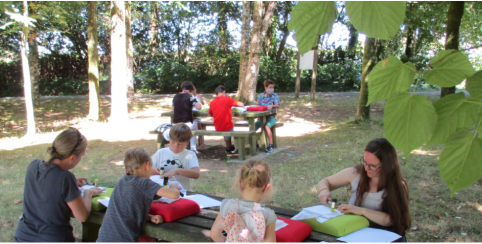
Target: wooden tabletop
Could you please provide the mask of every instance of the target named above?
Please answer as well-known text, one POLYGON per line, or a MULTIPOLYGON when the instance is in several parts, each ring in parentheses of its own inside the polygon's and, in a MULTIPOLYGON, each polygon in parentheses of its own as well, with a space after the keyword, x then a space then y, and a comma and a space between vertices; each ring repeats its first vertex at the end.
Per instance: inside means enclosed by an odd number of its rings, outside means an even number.
MULTIPOLYGON (((247 111, 242 113, 235 111, 231 112, 234 117, 238 117, 251 118, 249 117, 255 118, 263 116, 274 115, 276 112, 276 110, 269 110, 265 111, 261 111, 257 112, 253 111, 247 111)), ((194 117, 213 117, 206 111, 201 112, 199 111, 192 111, 194 117)), ((171 117, 174 115, 173 111, 168 111, 170 112, 165 112, 161 113, 161 116, 171 117)))
MULTIPOLYGON (((212 238, 205 236, 204 232, 210 231, 211 228, 219 212, 219 207, 203 209, 200 213, 183 218, 173 222, 163 223, 157 225, 147 221, 143 231, 143 234, 162 240, 176 242, 212 242, 212 238)), ((333 242, 337 242, 336 237, 318 232, 312 231, 311 235, 303 241, 306 242, 318 242, 322 241, 333 242)), ((290 210, 277 207, 267 206, 274 211, 278 217, 290 218, 297 214, 300 211, 290 210)), ((89 224, 101 225, 105 212, 104 210, 100 212, 92 212, 89 218, 86 222, 89 224)), ((222 201, 225 198, 203 194, 209 197, 222 201)), ((88 233, 91 237, 89 239, 94 239, 93 233, 88 233)), ((194 192, 189 192, 188 195, 195 194, 199 194, 194 192)))

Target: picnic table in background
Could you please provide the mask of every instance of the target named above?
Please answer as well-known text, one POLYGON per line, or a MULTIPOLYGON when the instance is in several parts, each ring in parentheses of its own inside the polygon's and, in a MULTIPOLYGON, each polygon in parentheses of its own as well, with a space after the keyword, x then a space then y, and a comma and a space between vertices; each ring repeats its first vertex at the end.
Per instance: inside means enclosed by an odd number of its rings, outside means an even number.
MULTIPOLYGON (((205 208, 199 213, 178 220, 173 222, 163 223, 157 225, 150 222, 147 222, 144 227, 142 234, 156 238, 160 240, 175 242, 212 242, 211 238, 204 235, 203 232, 210 231, 211 228, 219 212, 219 207, 205 208)), ((90 216, 82 225, 82 242, 95 242, 97 238, 99 229, 102 223, 105 214, 105 210, 101 211, 91 212, 90 216)), ((312 231, 311 235, 303 241, 308 242, 318 242, 323 241, 332 242, 336 242, 336 237, 318 232, 312 231)), ((278 217, 290 218, 299 213, 299 211, 285 209, 277 207, 267 206, 274 211, 278 217)), ((217 200, 221 201, 225 198, 204 194, 202 194, 217 200)), ((188 192, 188 195, 199 194, 194 192, 188 192)))
MULTIPOLYGON (((261 127, 261 131, 256 133, 255 126, 255 120, 259 118, 262 125, 266 123, 267 116, 273 115, 277 112, 273 110, 262 111, 258 112, 250 111, 241 112, 234 110, 232 111, 233 118, 238 118, 247 121, 247 123, 239 122, 235 123, 235 127, 243 127, 247 126, 249 128, 249 132, 241 132, 237 131, 229 132, 224 132, 210 131, 206 130, 206 126, 212 126, 214 122, 201 122, 203 130, 194 131, 194 135, 202 136, 207 135, 232 136, 236 139, 241 140, 237 144, 238 149, 244 149, 244 139, 247 138, 250 146, 250 155, 256 155, 256 141, 260 139, 260 149, 264 149, 268 147, 268 143, 264 126, 261 127)), ((193 117, 213 117, 206 111, 201 111, 193 111, 193 117)), ((170 117, 171 123, 172 124, 174 115, 173 111, 160 113, 162 117, 170 117)), ((159 134, 158 137, 158 146, 159 148, 163 146, 162 135, 159 134)), ((274 145, 277 146, 276 132, 275 128, 272 131, 274 145)), ((241 159, 244 159, 244 150, 239 150, 239 155, 241 159)), ((274 126, 277 127, 283 126, 283 123, 278 123, 274 126)), ((151 134, 158 134, 154 131, 150 131, 151 134)))

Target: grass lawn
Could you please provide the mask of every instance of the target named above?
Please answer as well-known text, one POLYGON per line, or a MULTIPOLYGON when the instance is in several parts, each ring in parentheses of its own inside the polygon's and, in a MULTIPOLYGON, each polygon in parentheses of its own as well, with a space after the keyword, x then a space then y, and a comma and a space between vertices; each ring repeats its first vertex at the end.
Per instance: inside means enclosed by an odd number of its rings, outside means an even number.
MULTIPOLYGON (((88 102, 87 97, 43 98, 40 108, 36 108, 37 125, 40 132, 35 141, 26 145, 16 137, 22 135, 25 123, 23 99, 0 99, 0 153, 0 242, 12 242, 19 217, 22 213, 24 178, 26 168, 33 158, 47 159, 46 149, 59 132, 46 133, 52 131, 60 131, 74 124, 89 140, 89 147, 80 164, 72 171, 76 176, 99 180, 101 186, 113 187, 124 171, 122 163, 123 154, 128 148, 143 147, 153 154, 156 150, 155 135, 149 135, 147 131, 169 119, 159 117, 160 112, 170 110, 171 96, 141 96, 129 105, 130 121, 123 125, 113 125, 103 122, 90 122, 83 119, 88 113, 88 102)), ((383 100, 371 104, 372 122, 354 123, 359 93, 322 93, 311 103, 306 95, 296 101, 291 94, 280 94, 282 106, 277 115, 278 120, 286 124, 278 130, 279 146, 289 149, 265 158, 272 168, 275 193, 268 205, 298 210, 304 207, 319 204, 314 185, 323 178, 358 163, 367 142, 374 138, 383 137, 383 100)), ((411 230, 406 234, 409 242, 482 242, 482 179, 468 188, 457 193, 452 199, 448 188, 443 182, 438 171, 438 159, 442 146, 414 150, 408 163, 400 150, 398 155, 402 162, 402 172, 407 180, 410 190, 410 208, 413 221, 411 230)), ((234 187, 234 176, 241 164, 226 163, 225 158, 212 158, 206 155, 200 159, 201 177, 194 184, 194 189, 199 192, 226 197, 235 197, 239 193, 234 187)), ((345 188, 331 193, 342 203, 348 202, 349 195, 345 188)), ((110 111, 109 98, 102 98, 103 117, 108 118, 110 111)), ((222 138, 206 138, 207 145, 221 148, 222 138)), ((75 236, 80 237, 80 222, 72 219, 75 236)), ((429 99, 434 102, 439 96, 429 94, 429 99)), ((212 95, 206 95, 208 102, 212 95)))

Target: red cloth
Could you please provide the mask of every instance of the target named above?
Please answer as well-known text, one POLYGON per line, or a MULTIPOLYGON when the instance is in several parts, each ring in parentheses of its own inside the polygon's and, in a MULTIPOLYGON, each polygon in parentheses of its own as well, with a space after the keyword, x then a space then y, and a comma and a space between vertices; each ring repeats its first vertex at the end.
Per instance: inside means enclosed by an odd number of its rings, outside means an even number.
POLYGON ((147 236, 148 235, 140 235, 139 237, 139 241, 137 242, 157 242, 155 238, 147 236))
POLYGON ((312 230, 311 226, 306 223, 300 221, 289 219, 278 217, 276 218, 283 221, 289 226, 286 226, 276 231, 276 242, 300 242, 307 238, 311 234, 312 230))
POLYGON ((182 198, 170 204, 159 202, 153 202, 150 209, 149 214, 154 215, 161 215, 163 219, 163 222, 171 222, 188 216, 194 214, 202 212, 199 206, 196 202, 190 200, 182 198))
POLYGON ((249 107, 248 106, 247 111, 267 111, 268 109, 268 107, 266 106, 258 106, 254 107, 249 107))
POLYGON ((231 106, 237 106, 238 101, 230 97, 226 96, 218 96, 211 101, 210 105, 209 114, 213 115, 213 123, 216 131, 228 131, 234 128, 234 124, 232 120, 232 113, 231 106))

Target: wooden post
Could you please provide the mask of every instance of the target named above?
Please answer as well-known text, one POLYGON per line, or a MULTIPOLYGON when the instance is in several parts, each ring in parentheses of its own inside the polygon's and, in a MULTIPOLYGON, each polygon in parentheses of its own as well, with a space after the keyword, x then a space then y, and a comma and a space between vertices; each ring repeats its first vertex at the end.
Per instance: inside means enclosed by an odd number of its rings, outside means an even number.
POLYGON ((295 99, 297 99, 299 98, 300 88, 300 55, 301 55, 298 51, 297 62, 297 68, 296 75, 295 92, 295 99))

